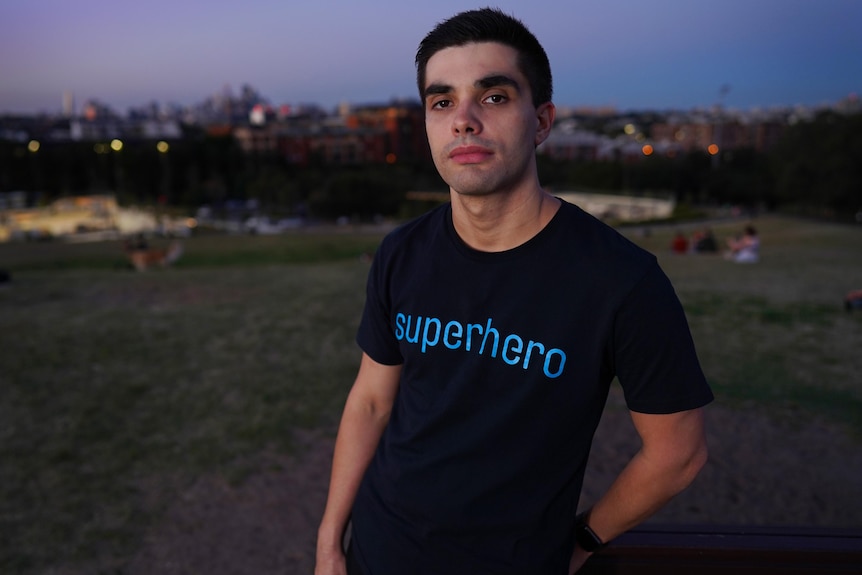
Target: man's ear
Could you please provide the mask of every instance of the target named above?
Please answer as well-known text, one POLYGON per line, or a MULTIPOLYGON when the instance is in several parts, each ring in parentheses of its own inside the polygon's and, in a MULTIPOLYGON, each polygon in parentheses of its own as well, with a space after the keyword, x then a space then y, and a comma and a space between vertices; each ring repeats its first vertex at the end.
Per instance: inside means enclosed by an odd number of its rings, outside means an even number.
POLYGON ((546 140, 553 126, 556 112, 554 104, 551 102, 546 102, 538 107, 536 111, 538 123, 535 141, 535 146, 539 145, 546 140))

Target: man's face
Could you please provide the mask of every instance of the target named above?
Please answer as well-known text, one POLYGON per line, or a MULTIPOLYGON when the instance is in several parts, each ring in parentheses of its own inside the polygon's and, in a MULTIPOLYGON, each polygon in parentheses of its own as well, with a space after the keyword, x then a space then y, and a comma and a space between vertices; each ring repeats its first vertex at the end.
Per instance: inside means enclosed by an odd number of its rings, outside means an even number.
POLYGON ((455 192, 466 195, 483 195, 512 192, 535 181, 535 147, 546 138, 554 117, 553 105, 549 103, 534 108, 528 82, 517 66, 517 51, 500 43, 482 42, 443 49, 432 56, 427 63, 424 99, 428 139, 435 165, 443 178, 455 192))

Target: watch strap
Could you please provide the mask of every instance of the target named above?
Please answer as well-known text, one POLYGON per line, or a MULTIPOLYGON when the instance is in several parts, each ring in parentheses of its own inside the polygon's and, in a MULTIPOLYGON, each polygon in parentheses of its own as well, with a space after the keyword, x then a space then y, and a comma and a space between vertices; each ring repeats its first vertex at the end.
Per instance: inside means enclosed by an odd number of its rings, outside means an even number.
POLYGON ((607 543, 602 541, 600 537, 596 534, 588 524, 589 512, 585 512, 577 516, 575 531, 575 538, 579 547, 588 552, 595 552, 600 550, 607 546, 607 543))

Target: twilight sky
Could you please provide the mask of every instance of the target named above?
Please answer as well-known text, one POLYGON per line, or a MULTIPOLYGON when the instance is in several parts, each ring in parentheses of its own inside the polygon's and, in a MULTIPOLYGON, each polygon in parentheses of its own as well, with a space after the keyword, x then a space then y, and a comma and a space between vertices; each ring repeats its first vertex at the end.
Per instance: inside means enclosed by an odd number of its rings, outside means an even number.
POLYGON ((557 106, 613 106, 621 110, 687 108, 723 103, 727 107, 745 109, 780 105, 832 103, 862 90, 862 0, 841 0, 519 0, 491 2, 382 0, 362 1, 334 0, 126 0, 0 0, 0 113, 60 112, 63 91, 73 91, 77 105, 93 97, 121 111, 150 102, 194 104, 230 85, 236 94, 243 83, 252 85, 273 104, 317 103, 329 109, 343 101, 357 104, 386 102, 393 98, 416 98, 413 59, 418 42, 433 25, 461 10, 486 5, 497 6, 521 19, 540 38, 551 60, 557 106), (730 86, 722 100, 721 87, 730 86))

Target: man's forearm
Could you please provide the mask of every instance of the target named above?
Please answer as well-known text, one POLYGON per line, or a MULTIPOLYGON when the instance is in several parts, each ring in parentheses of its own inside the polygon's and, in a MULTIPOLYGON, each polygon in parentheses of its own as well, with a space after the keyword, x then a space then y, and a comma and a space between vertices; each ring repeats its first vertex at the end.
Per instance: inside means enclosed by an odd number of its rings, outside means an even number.
POLYGON ((707 447, 703 428, 702 413, 699 409, 679 416, 672 425, 654 424, 655 420, 643 415, 637 415, 635 421, 644 443, 642 447, 623 470, 604 495, 593 505, 588 524, 603 541, 607 541, 636 526, 654 514, 671 499, 691 484, 707 460, 707 447))
POLYGON ((346 403, 335 445, 329 491, 326 507, 318 533, 318 551, 340 549, 341 542, 362 477, 373 455, 389 417, 389 410, 382 410, 360 400, 358 396, 351 394, 346 403))
POLYGON ((590 515, 589 524, 603 541, 608 541, 643 522, 659 510, 669 501, 688 486, 696 475, 702 464, 693 461, 688 465, 680 467, 664 468, 657 467, 646 460, 642 453, 638 453, 627 465, 608 490, 593 506, 590 515))

